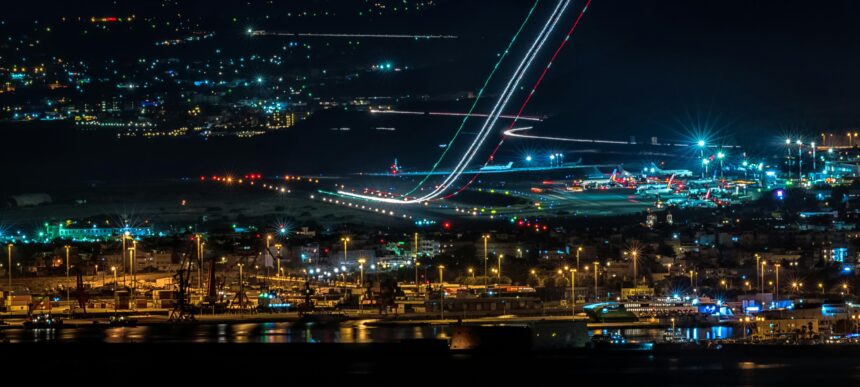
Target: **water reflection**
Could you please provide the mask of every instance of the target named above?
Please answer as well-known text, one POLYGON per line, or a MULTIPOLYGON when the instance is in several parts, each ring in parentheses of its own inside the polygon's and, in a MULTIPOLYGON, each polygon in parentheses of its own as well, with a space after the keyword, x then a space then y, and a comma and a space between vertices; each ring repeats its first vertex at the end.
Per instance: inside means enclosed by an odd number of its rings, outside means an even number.
MULTIPOLYGON (((85 327, 54 329, 6 329, 3 334, 12 342, 96 342, 119 343, 146 342, 238 343, 387 343, 405 340, 436 339, 449 339, 449 327, 444 325, 398 326, 369 326, 364 323, 373 320, 348 321, 338 326, 294 326, 286 322, 224 324, 168 325, 105 328, 101 327, 85 327)), ((715 340, 733 338, 737 335, 742 335, 742 331, 723 326, 693 328, 676 328, 681 335, 696 340, 715 340)), ((636 329, 592 330, 588 334, 604 333, 619 333, 631 340, 662 342, 667 331, 663 329, 636 329)))

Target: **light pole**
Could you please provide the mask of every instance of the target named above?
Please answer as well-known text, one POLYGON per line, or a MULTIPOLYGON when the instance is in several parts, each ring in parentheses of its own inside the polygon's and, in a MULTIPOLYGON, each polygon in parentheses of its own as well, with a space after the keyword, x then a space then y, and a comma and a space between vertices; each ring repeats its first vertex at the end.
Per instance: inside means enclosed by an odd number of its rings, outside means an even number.
POLYGON ((757 286, 759 289, 760 291, 759 283, 760 285, 760 276, 759 271, 760 255, 757 253, 754 254, 756 261, 756 272, 757 286))
POLYGON ((798 175, 798 179, 802 179, 802 148, 803 144, 801 140, 797 139, 796 143, 798 146, 798 171, 799 171, 798 175))
POLYGON ((706 177, 707 173, 707 165, 704 161, 705 160, 704 155, 704 150, 706 143, 704 140, 699 140, 697 144, 700 150, 700 157, 703 161, 702 178, 704 179, 706 177))
POLYGON ((439 265, 438 270, 439 268, 439 274, 440 288, 439 286, 440 294, 440 315, 442 320, 444 320, 444 301, 445 291, 443 285, 443 271, 445 267, 444 265, 439 265))
POLYGON ((470 275, 473 280, 475 278, 474 271, 472 268, 468 268, 468 272, 470 275))
POLYGON ((11 292, 12 290, 12 251, 13 243, 8 243, 7 246, 8 268, 7 266, 8 282, 9 291, 11 292))
POLYGON ((344 264, 347 260, 348 250, 348 243, 350 242, 350 238, 348 237, 342 237, 341 240, 343 243, 344 249, 343 260, 344 264))
POLYGON ((488 244, 489 234, 486 234, 482 236, 484 243, 484 274, 485 278, 488 278, 488 269, 487 265, 488 259, 488 244))
POLYGON ((418 290, 418 270, 421 263, 420 262, 416 260, 415 265, 415 277, 416 293, 418 290))
POLYGON ((599 264, 598 260, 593 262, 594 266, 594 282, 595 300, 599 299, 598 298, 598 270, 599 264))
POLYGON ((779 300, 779 270, 781 266, 781 264, 776 262, 775 266, 776 270, 775 279, 776 280, 775 285, 775 298, 778 302, 779 300))
POLYGON ((418 256, 418 252, 419 250, 418 245, 419 239, 419 235, 416 231, 414 234, 414 244, 413 251, 414 249, 413 258, 415 260, 417 260, 418 256))
POLYGON ((576 301, 575 288, 575 276, 577 272, 577 268, 576 270, 575 268, 571 270, 571 307, 572 317, 575 317, 575 305, 576 301))
POLYGON ((823 283, 818 283, 818 287, 820 290, 822 295, 826 294, 824 292, 824 288, 823 283))
POLYGON ((811 145, 812 152, 813 168, 813 172, 816 172, 817 170, 816 150, 816 144, 815 142, 811 142, 810 147, 811 145))
MULTIPOLYGON (((266 254, 267 254, 271 257, 270 245, 271 239, 272 241, 272 236, 267 234, 266 237, 266 254)), ((266 274, 267 278, 269 274, 269 268, 268 264, 265 263, 266 261, 264 260, 264 264, 266 269, 266 274)))
POLYGON ((118 279, 117 278, 117 270, 116 266, 111 266, 111 271, 113 272, 114 280, 113 286, 114 300, 114 307, 116 313, 117 307, 117 301, 118 301, 116 296, 118 279))
POLYGON ((695 271, 691 270, 689 271, 690 283, 691 288, 694 288, 694 284, 693 279, 694 272, 695 271))
POLYGON ((198 287, 202 289, 202 274, 203 258, 205 255, 205 246, 206 242, 204 241, 200 243, 200 257, 198 263, 198 287))
POLYGON ((70 257, 70 251, 71 245, 65 245, 66 261, 66 278, 67 302, 69 302, 69 313, 71 316, 71 311, 70 288, 71 285, 69 277, 70 271, 69 265, 70 257))
POLYGON ((136 287, 136 275, 134 271, 134 267, 136 258, 136 241, 133 240, 133 247, 129 248, 130 269, 131 279, 132 281, 130 297, 134 304, 134 299, 136 287))
POLYGON ((723 176, 723 159, 725 158, 725 154, 723 151, 719 151, 717 155, 718 159, 720 163, 720 178, 724 177, 723 176))
POLYGON ((279 279, 281 275, 281 270, 280 266, 281 260, 281 251, 282 245, 279 243, 275 245, 277 254, 277 259, 276 268, 277 272, 276 275, 279 279))
MULTIPOLYGON (((358 261, 360 269, 359 287, 362 287, 363 285, 363 267, 366 261, 364 258, 360 258, 358 261)), ((417 269, 417 264, 416 267, 417 269)), ((417 274, 416 277, 417 279, 417 274)))
POLYGON ((501 269, 501 263, 503 256, 504 255, 500 254, 498 256, 498 282, 496 283, 501 283, 501 278, 502 274, 501 269))
POLYGON ((580 269, 580 253, 581 253, 583 249, 582 246, 578 246, 576 252, 576 268, 577 270, 580 269))
MULTIPOLYGON (((200 234, 196 234, 197 256, 198 267, 202 267, 203 257, 202 247, 201 236, 200 234)), ((202 271, 199 271, 198 280, 198 286, 201 286, 202 278, 202 271)))
POLYGON ((70 259, 70 250, 71 246, 69 245, 65 245, 64 248, 65 248, 66 258, 66 274, 67 280, 68 282, 70 271, 69 263, 70 259))
POLYGON ((790 149, 791 141, 788 137, 785 142, 787 151, 787 155, 788 175, 788 179, 791 180, 791 151, 790 149))
POLYGON ((634 287, 636 287, 638 280, 638 273, 637 260, 638 252, 637 250, 633 250, 631 254, 632 255, 633 267, 633 283, 634 287))

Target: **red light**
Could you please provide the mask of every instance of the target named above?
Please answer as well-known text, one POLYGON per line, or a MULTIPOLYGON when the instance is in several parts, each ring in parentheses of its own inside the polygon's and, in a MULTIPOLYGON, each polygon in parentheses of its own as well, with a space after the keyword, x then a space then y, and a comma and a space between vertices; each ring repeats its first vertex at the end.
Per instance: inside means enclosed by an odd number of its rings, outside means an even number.
POLYGON ((451 227, 451 226, 450 222, 444 222, 443 227, 446 229, 450 229, 451 227))
POLYGON ((203 181, 207 180, 206 179, 206 177, 204 176, 200 176, 200 180, 203 181))

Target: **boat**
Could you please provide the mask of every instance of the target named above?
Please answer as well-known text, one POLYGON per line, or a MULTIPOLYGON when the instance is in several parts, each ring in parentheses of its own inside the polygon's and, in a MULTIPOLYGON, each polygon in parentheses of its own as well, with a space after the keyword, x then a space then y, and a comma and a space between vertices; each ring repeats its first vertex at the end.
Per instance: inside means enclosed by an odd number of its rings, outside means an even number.
POLYGON ((314 312, 308 312, 300 313, 299 319, 295 321, 292 327, 303 328, 305 327, 318 326, 337 325, 347 320, 347 316, 341 312, 323 312, 318 311, 314 312))
POLYGON ((625 309, 624 305, 616 302, 601 302, 597 303, 585 305, 583 309, 592 322, 634 322, 638 321, 638 317, 633 313, 625 309))
POLYGON ((126 316, 122 315, 112 315, 109 320, 109 325, 112 327, 135 326, 137 325, 137 319, 131 319, 126 316))
POLYGON ((591 339, 591 340, 586 346, 591 349, 603 350, 638 351, 648 351, 653 349, 654 343, 649 341, 643 342, 634 342, 628 341, 625 337, 618 333, 611 333, 609 334, 594 334, 591 339))
POLYGON ((41 314, 37 315, 32 315, 28 321, 25 321, 23 325, 28 328, 57 328, 62 327, 62 320, 49 314, 41 314))

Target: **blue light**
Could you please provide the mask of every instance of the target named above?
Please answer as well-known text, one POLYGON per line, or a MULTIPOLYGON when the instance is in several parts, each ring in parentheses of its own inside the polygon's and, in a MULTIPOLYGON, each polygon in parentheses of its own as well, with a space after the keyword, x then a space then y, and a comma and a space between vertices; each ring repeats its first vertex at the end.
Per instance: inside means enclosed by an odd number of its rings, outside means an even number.
POLYGON ((531 155, 527 155, 526 157, 526 161, 528 162, 532 161, 532 157, 531 155))

